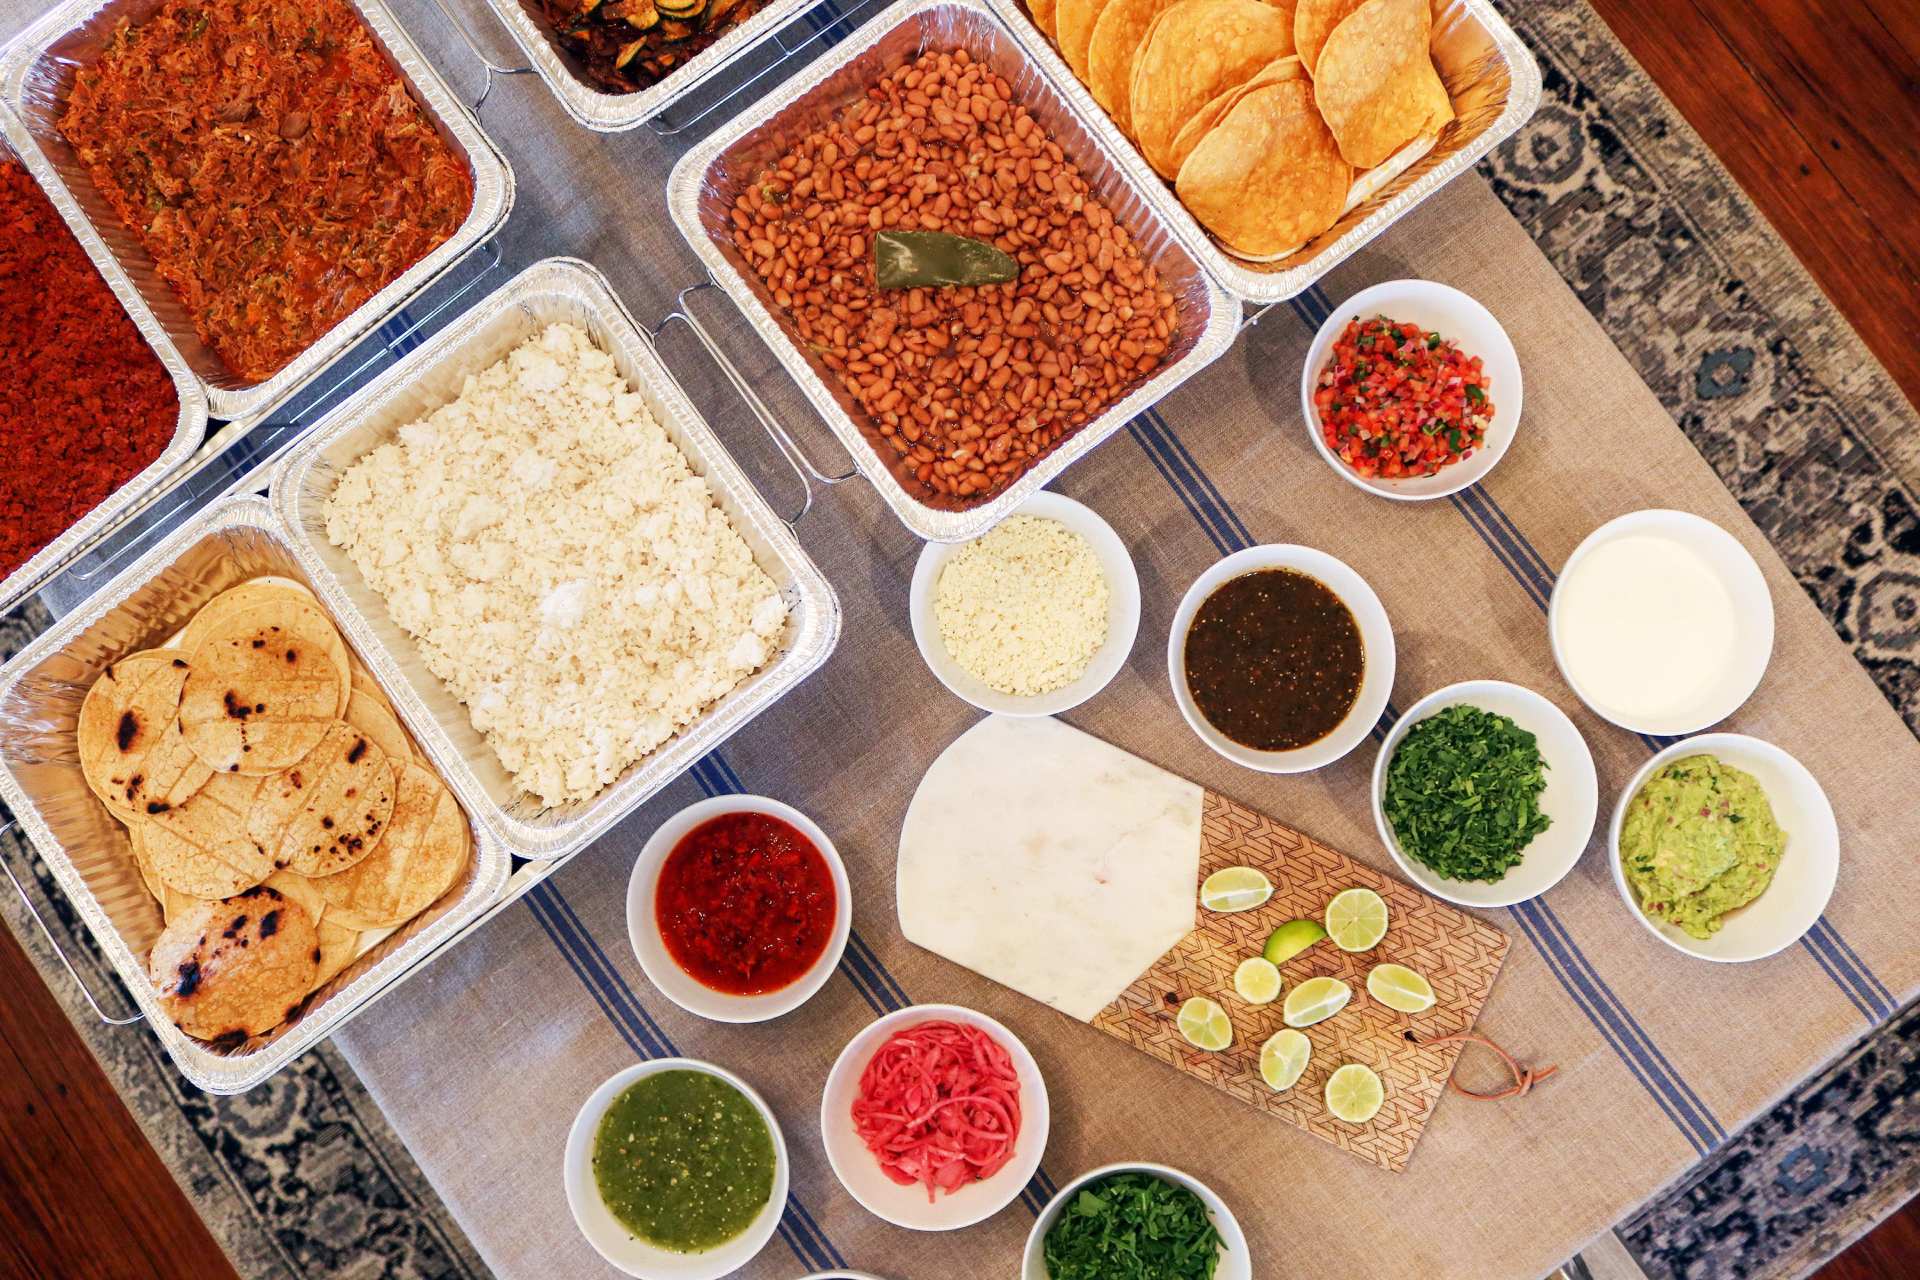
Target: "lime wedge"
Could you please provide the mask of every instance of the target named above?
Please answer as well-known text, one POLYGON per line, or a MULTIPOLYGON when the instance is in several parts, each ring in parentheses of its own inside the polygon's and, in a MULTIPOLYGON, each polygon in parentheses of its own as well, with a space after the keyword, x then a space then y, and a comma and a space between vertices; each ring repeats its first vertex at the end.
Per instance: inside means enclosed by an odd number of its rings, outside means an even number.
POLYGON ((1325 1098, 1328 1109, 1336 1118, 1350 1123, 1359 1124, 1369 1121, 1377 1114, 1384 1102, 1384 1089, 1379 1076, 1370 1068, 1361 1064, 1347 1064, 1339 1068, 1329 1077, 1325 1089, 1325 1098))
POLYGON ((1288 1027, 1299 1028, 1309 1026, 1331 1017, 1344 1008, 1351 998, 1351 989, 1345 982, 1335 978, 1322 976, 1310 979, 1302 983, 1289 993, 1283 1007, 1284 1021, 1288 1027))
POLYGON ((1273 930, 1266 942, 1263 953, 1265 959, 1276 966, 1282 964, 1327 937, 1327 931, 1318 920, 1294 919, 1273 930))
POLYGON ((1221 869, 1206 878, 1201 889, 1201 903, 1209 910, 1224 913, 1240 912, 1264 905, 1272 895, 1272 885, 1266 876, 1256 869, 1244 866, 1234 866, 1221 869))
POLYGON ((1288 1029, 1277 1032, 1264 1043, 1260 1057, 1260 1070, 1263 1080, 1276 1092, 1288 1089, 1299 1080, 1309 1062, 1311 1047, 1308 1038, 1300 1031, 1288 1029))
POLYGON ((1193 997, 1183 1004, 1178 1015, 1178 1025, 1183 1037, 1198 1048, 1211 1052, 1219 1052, 1231 1046, 1233 1034, 1231 1023, 1225 1011, 1217 1002, 1205 997, 1193 997))
POLYGON ((1371 889, 1355 888, 1343 891, 1331 900, 1326 910, 1327 933, 1342 950, 1350 952, 1366 951, 1377 945, 1385 936, 1388 926, 1388 909, 1383 899, 1371 889))
POLYGON ((1260 957, 1254 957, 1241 962, 1234 973, 1233 984, 1238 995, 1249 1004, 1262 1005, 1273 1002, 1280 994, 1283 984, 1279 971, 1272 963, 1260 957))
POLYGON ((1366 985, 1370 995, 1390 1008, 1409 1014, 1420 1013, 1432 1007, 1435 1002, 1435 995, 1431 984, 1419 973, 1399 964, 1384 963, 1374 966, 1369 972, 1366 985))

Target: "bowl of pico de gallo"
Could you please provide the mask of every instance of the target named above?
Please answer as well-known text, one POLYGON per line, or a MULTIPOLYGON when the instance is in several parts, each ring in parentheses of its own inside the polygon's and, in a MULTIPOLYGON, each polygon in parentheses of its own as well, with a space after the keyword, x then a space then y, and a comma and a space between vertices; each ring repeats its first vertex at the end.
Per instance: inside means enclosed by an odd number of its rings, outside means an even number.
POLYGON ((1522 385, 1518 359, 1508 333, 1484 306, 1459 290, 1428 280, 1394 280, 1365 289, 1334 309, 1309 346, 1302 377, 1302 405, 1308 431, 1318 452, 1345 480, 1373 494, 1397 500, 1426 500, 1454 494, 1486 477, 1511 446, 1520 421, 1522 385))

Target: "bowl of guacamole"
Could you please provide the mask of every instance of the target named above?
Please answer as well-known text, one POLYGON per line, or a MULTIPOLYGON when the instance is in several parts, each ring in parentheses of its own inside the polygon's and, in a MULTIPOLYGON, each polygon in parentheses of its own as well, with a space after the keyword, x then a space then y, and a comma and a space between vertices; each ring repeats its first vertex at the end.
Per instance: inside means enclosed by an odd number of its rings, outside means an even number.
POLYGON ((1622 792, 1609 832, 1614 878, 1623 897, 1649 931, 1680 950, 1711 961, 1744 961, 1768 956, 1800 939, 1824 910, 1838 874, 1838 834, 1831 807, 1811 772, 1778 747, 1740 734, 1710 734, 1679 742, 1650 758, 1622 792))
POLYGON ((605 1081, 582 1107, 569 1134, 564 1169, 567 1200, 582 1234, 607 1261, 627 1274, 655 1280, 715 1280, 744 1266, 773 1236, 788 1193, 787 1156, 779 1125, 763 1099, 741 1079, 718 1067, 688 1059, 663 1059, 632 1066, 605 1081))

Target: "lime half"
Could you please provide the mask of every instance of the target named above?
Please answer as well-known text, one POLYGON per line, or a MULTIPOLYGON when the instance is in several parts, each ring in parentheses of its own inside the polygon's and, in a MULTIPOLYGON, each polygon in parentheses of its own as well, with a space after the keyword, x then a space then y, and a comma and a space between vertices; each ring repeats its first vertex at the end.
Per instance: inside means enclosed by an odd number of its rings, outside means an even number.
POLYGON ((1369 1121, 1377 1114, 1384 1102, 1384 1089, 1379 1076, 1370 1068, 1361 1064, 1348 1064, 1339 1068, 1329 1077, 1325 1089, 1325 1098, 1328 1109, 1336 1118, 1350 1123, 1359 1124, 1369 1121))
POLYGON ((1288 1029, 1277 1032, 1264 1043, 1260 1057, 1260 1070, 1263 1080, 1276 1092, 1288 1089, 1300 1079, 1310 1059, 1311 1046, 1307 1037, 1299 1031, 1288 1029))
POLYGON ((1283 984, 1279 971, 1272 963, 1261 957, 1254 957, 1241 962, 1234 973, 1233 984, 1238 995, 1247 1003, 1261 1005, 1273 1002, 1280 994, 1283 984))
POLYGON ((1273 889, 1267 877, 1256 869, 1244 866, 1234 866, 1221 869, 1206 878, 1201 888, 1201 904, 1209 910, 1224 913, 1240 912, 1264 905, 1272 897, 1273 889))
POLYGON ((1296 919, 1282 924, 1269 935, 1263 951, 1264 958, 1277 967, 1327 937, 1327 931, 1318 920, 1296 919))
POLYGON ((1284 1020, 1288 1027, 1299 1028, 1309 1026, 1331 1017, 1343 1009, 1351 999, 1351 988, 1345 982, 1335 978, 1323 976, 1306 980, 1288 994, 1283 1008, 1284 1020))
POLYGON ((1435 1002, 1435 995, 1431 985, 1420 973, 1399 964, 1385 963, 1372 967, 1367 978, 1367 990, 1372 997, 1388 1007, 1404 1013, 1413 1014, 1422 1012, 1432 1007, 1435 1002))
POLYGON ((1354 888, 1343 891, 1331 900, 1326 909, 1326 926, 1328 934, 1342 950, 1350 952, 1366 951, 1377 945, 1385 936, 1388 926, 1388 911, 1386 903, 1376 892, 1365 888, 1354 888))
POLYGON ((1224 1009, 1214 1000, 1203 997, 1193 997, 1183 1004, 1178 1015, 1178 1025, 1183 1037, 1198 1048, 1211 1052, 1219 1052, 1231 1046, 1233 1035, 1231 1023, 1224 1009))

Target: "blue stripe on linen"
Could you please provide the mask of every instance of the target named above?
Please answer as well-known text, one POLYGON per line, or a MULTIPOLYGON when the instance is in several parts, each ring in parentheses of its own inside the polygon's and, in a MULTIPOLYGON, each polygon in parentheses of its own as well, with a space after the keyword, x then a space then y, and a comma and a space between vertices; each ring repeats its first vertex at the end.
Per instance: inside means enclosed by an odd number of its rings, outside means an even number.
MULTIPOLYGON (((1542 611, 1548 609, 1557 574, 1491 494, 1476 486, 1452 496, 1450 501, 1542 611)), ((1898 1006, 1891 993, 1845 941, 1823 915, 1801 943, 1871 1023, 1886 1021, 1898 1006)), ((1294 301, 1294 310, 1315 329, 1332 313, 1324 292, 1316 285, 1294 301)), ((1648 734, 1637 734, 1650 751, 1659 752, 1680 739, 1648 734)))
MULTIPOLYGON (((851 983, 877 1014, 891 1013, 914 1003, 867 942, 851 929, 842 959, 842 969, 851 983)), ((745 784, 717 749, 696 764, 690 771, 698 784, 709 796, 748 793, 745 784)), ((1053 1181, 1039 1168, 1021 1193, 1022 1204, 1037 1217, 1053 1194, 1053 1181)))
MULTIPOLYGON (((613 971, 604 954, 579 925, 578 919, 550 880, 530 889, 525 899, 529 911, 579 977, 596 1003, 636 1056, 645 1059, 679 1056, 677 1050, 626 991, 624 1001, 619 994, 624 989, 616 974, 610 986, 605 977, 613 971)), ((845 1259, 821 1231, 796 1194, 791 1192, 777 1231, 804 1267, 819 1269, 845 1268, 845 1259)))

